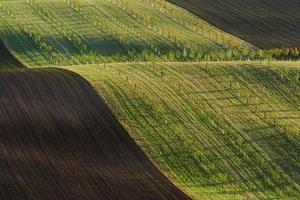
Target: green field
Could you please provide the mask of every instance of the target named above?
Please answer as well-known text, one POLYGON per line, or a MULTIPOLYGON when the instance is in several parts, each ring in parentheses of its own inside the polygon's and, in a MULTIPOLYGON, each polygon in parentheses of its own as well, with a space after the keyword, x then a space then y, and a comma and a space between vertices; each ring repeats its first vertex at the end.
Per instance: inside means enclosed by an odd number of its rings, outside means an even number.
MULTIPOLYGON (((194 199, 212 199, 221 200, 244 199, 300 199, 300 62, 276 62, 271 60, 265 61, 260 49, 255 46, 268 48, 278 44, 298 44, 294 32, 290 32, 291 39, 284 37, 286 29, 285 25, 279 28, 284 34, 268 38, 267 34, 260 38, 254 22, 244 30, 244 35, 234 32, 236 23, 229 20, 233 33, 240 37, 248 39, 253 45, 220 30, 185 10, 163 0, 0 0, 0 45, 0 67, 11 68, 13 66, 34 68, 53 67, 63 68, 75 72, 87 80, 105 101, 124 128, 164 175, 181 190, 194 199)), ((31 122, 40 128, 39 122, 45 120, 44 125, 59 130, 59 134, 65 133, 61 127, 73 127, 68 130, 72 141, 72 133, 85 133, 85 128, 78 130, 77 121, 93 133, 99 122, 96 116, 90 123, 85 116, 104 114, 100 107, 84 109, 88 101, 84 101, 84 91, 91 86, 84 81, 74 86, 68 81, 57 82, 59 77, 65 77, 68 72, 57 69, 60 73, 51 75, 51 81, 42 73, 32 73, 30 69, 24 69, 24 74, 15 80, 18 74, 13 68, 8 71, 1 69, 4 95, 15 86, 8 83, 7 74, 11 77, 9 81, 15 81, 20 88, 20 92, 16 92, 16 106, 19 110, 11 113, 27 113, 26 109, 35 112, 35 102, 39 105, 38 113, 41 119, 31 122), (72 110, 75 105, 82 111, 80 120, 72 110), (58 113, 64 109, 68 110, 60 115, 65 121, 65 125, 60 125, 58 113), (68 88, 58 94, 59 88, 68 88), (56 108, 57 112, 52 112, 54 106, 62 106, 56 108), (49 98, 49 103, 40 100, 49 98), (30 107, 24 106, 23 99, 30 107), (24 96, 18 98, 19 93, 24 96), (68 121, 71 115, 72 121, 68 121)), ((230 8, 234 8, 232 1, 211 1, 210 7, 202 7, 216 18, 224 13, 222 17, 232 14, 230 8), (223 10, 217 15, 211 14, 217 11, 216 2, 223 10)), ((119 181, 118 193, 126 192, 122 185, 126 185, 126 175, 118 176, 113 173, 109 192, 116 200, 123 199, 114 192, 114 179, 119 181)), ((252 9, 247 12, 237 6, 235 16, 245 16, 234 19, 245 25, 247 16, 251 19, 256 12, 252 9)), ((91 154, 97 159, 99 155, 94 153, 100 149, 114 147, 112 142, 101 145, 95 145, 95 151, 85 151, 87 156, 91 154)), ((146 181, 151 182, 150 187, 160 194, 158 190, 152 188, 151 184, 164 188, 161 184, 144 175, 146 181)), ((107 174, 100 167, 107 168, 108 158, 99 168, 104 178, 107 174)), ((256 21, 266 33, 273 29, 256 21)), ((118 147, 111 155, 116 161, 113 166, 119 166, 114 153, 119 154, 118 147)), ((263 19, 269 19, 270 15, 264 15, 262 10, 258 15, 263 19)), ((138 185, 138 191, 149 191, 146 187, 138 185)), ((92 145, 84 140, 82 135, 80 142, 87 146, 92 145)), ((152 174, 151 170, 146 167, 142 174, 152 174)), ((130 197, 136 190, 132 187, 126 197, 130 197)), ((190 1, 185 1, 190 8, 197 9, 190 1)), ((21 119, 13 129, 23 126, 21 119)), ((173 192, 161 189, 168 195, 172 196, 173 192)), ((149 196, 145 194, 149 199, 158 199, 158 196, 149 196)), ((85 163, 74 159, 81 167, 85 163)), ((136 185, 133 175, 130 184, 136 185)), ((14 114, 10 114, 9 121, 13 121, 14 114)), ((88 173, 88 177, 94 181, 95 177, 88 173)), ((44 170, 42 166, 40 175, 44 177, 44 170)), ((28 191, 35 191, 34 184, 28 191)), ((284 21, 288 19, 283 16, 279 17, 284 21)), ((135 198, 145 195, 141 192, 135 198)), ((11 107, 3 105, 3 110, 11 107)), ((104 131, 102 137, 109 135, 104 131)), ((33 177, 37 174, 30 171, 33 177)), ((102 190, 102 186, 94 189, 102 190)), ((8 104, 12 101, 2 101, 8 104)), ((278 3, 274 3, 274 10, 278 3)), ((74 153, 72 148, 70 154, 74 153)))
POLYGON ((290 47, 296 47, 300 48, 300 39, 299 35, 300 31, 299 14, 300 4, 298 0, 253 0, 249 1, 243 0, 166 0, 178 5, 186 9, 219 28, 227 32, 239 37, 261 48, 290 47))
POLYGON ((159 168, 179 187, 196 199, 271 199, 275 198, 290 199, 300 199, 299 171, 300 155, 300 65, 287 63, 275 64, 271 66, 255 63, 219 63, 151 63, 109 64, 98 66, 66 67, 79 74, 88 80, 105 100, 123 125, 159 168))
POLYGON ((0 1, 0 34, 6 44, 19 58, 30 66, 65 65, 111 62, 144 61, 168 61, 246 59, 258 56, 255 48, 239 39, 221 31, 180 8, 161 0, 152 1, 148 0, 128 0, 109 1, 83 0, 79 1, 43 0, 34 1, 30 0, 20 1, 0 1))

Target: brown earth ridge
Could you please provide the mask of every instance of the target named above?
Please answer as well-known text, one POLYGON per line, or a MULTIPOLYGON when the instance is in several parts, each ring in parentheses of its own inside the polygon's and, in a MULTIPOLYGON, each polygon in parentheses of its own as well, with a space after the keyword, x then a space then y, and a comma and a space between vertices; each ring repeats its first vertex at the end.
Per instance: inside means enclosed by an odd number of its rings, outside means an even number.
POLYGON ((243 39, 256 46, 262 48, 267 49, 287 47, 293 48, 296 47, 300 48, 300 17, 299 12, 300 8, 300 4, 299 0, 290 0, 286 1, 280 0, 248 0, 250 1, 242 0, 167 0, 186 9, 207 21, 213 25, 225 31, 243 39))
MULTIPOLYGON (((104 102, 96 93, 89 83, 76 74, 62 69, 50 68, 52 69, 0 69, 0 199, 82 199, 115 200, 178 200, 189 199, 186 195, 173 185, 149 160, 115 118, 104 102)), ((0 58, 2 66, 8 63, 20 63, 8 54, 3 54, 0 58)), ((5 48, 1 48, 1 52, 8 52, 5 48)))

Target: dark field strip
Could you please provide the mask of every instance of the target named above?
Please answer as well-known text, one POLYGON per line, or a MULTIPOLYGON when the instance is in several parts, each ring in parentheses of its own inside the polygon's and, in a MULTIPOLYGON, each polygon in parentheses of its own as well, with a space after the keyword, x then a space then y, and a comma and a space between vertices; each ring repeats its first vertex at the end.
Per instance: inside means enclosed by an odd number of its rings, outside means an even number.
POLYGON ((114 117, 110 111, 89 84, 79 76, 65 70, 54 69, 36 70, 1 70, 0 76, 0 199, 99 199, 104 200, 125 199, 132 200, 189 199, 166 179, 145 156, 114 117))
POLYGON ((300 18, 299 14, 300 4, 299 0, 290 0, 286 1, 278 0, 254 0, 250 1, 240 0, 216 0, 212 1, 206 0, 168 0, 171 2, 183 7, 221 29, 245 40, 261 48, 286 47, 300 47, 300 18))
POLYGON ((0 41, 0 68, 7 67, 19 68, 23 67, 23 64, 16 59, 7 49, 1 40, 0 41))

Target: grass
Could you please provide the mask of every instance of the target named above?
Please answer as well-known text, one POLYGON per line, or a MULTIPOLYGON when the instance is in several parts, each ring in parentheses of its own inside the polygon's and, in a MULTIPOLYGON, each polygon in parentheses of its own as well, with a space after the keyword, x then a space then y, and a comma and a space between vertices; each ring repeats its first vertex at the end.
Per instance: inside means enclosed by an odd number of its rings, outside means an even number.
POLYGON ((179 187, 195 199, 299 199, 300 189, 299 159, 300 123, 300 64, 282 63, 269 65, 257 63, 218 62, 216 63, 139 63, 94 65, 78 67, 66 67, 87 79, 104 99, 120 122, 160 169, 179 187))
MULTIPOLYGON (((248 59, 252 53, 257 53, 257 48, 231 35, 227 34, 180 8, 161 0, 120 0, 116 1, 94 0, 67 1, 51 0, 0 1, 0 31, 3 41, 3 49, 7 46, 13 55, 29 67, 59 66, 77 73, 88 80, 101 96, 130 135, 147 154, 156 166, 178 187, 195 199, 300 199, 300 193, 300 130, 300 64, 291 62, 262 63, 254 62, 235 62, 231 60, 248 59), (199 61, 217 61, 215 62, 186 62, 199 61)), ((102 115, 103 102, 84 92, 92 90, 86 82, 67 76, 68 72, 52 74, 24 71, 20 74, 14 70, 7 72, 1 71, 3 97, 10 96, 2 105, 4 110, 14 107, 18 110, 8 110, 10 123, 19 120, 4 130, 14 133, 15 128, 25 123, 32 125, 33 129, 19 129, 24 135, 33 134, 33 138, 41 139, 42 145, 48 147, 48 141, 53 141, 52 135, 40 135, 46 128, 57 127, 59 135, 66 132, 69 134, 62 140, 54 135, 54 143, 64 142, 54 148, 67 147, 66 156, 74 159, 66 163, 63 156, 59 157, 65 166, 72 163, 72 169, 79 169, 78 176, 84 180, 89 180, 99 188, 107 187, 107 191, 114 191, 112 184, 116 182, 125 191, 115 191, 137 199, 161 199, 158 195, 163 194, 168 199, 172 198, 172 193, 184 196, 164 179, 167 189, 150 177, 152 173, 161 178, 160 174, 144 157, 137 161, 135 156, 129 153, 129 158, 122 158, 117 152, 127 152, 128 148, 136 148, 124 130, 121 135, 114 126, 117 122, 102 115), (80 161, 92 153, 92 162, 99 160, 101 141, 94 145, 91 133, 105 127, 111 131, 100 136, 107 137, 110 145, 104 144, 105 148, 114 149, 115 144, 119 142, 124 146, 117 151, 108 151, 113 161, 112 168, 107 174, 97 168, 90 175, 80 161), (148 163, 139 176, 146 176, 141 181, 144 186, 135 188, 132 173, 128 173, 128 168, 114 170, 121 159, 127 167, 131 162, 139 166, 148 163), (73 147, 68 140, 73 144, 83 142, 88 150, 75 155, 73 147), (113 174, 106 185, 97 185, 109 173, 113 174), (144 191, 156 194, 151 197, 144 195, 144 191), (98 119, 105 120, 106 124, 102 126, 98 119), (35 111, 36 103, 39 109, 35 111)), ((29 181, 31 177, 40 176, 43 184, 47 185, 43 170, 62 176, 65 172, 47 162, 44 168, 40 168, 36 173, 22 174, 29 181)), ((46 159, 48 155, 39 146, 35 146, 36 155, 41 155, 46 159)), ((73 178, 68 186, 61 183, 58 187, 66 187, 67 192, 77 182, 73 178)), ((259 40, 251 39, 252 35, 248 39, 258 46, 265 46, 259 40)), ((22 150, 26 141, 20 140, 21 147, 17 141, 15 147, 22 150)), ((18 161, 9 157, 11 165, 20 167, 18 161)), ((42 186, 38 191, 55 195, 56 191, 44 191, 42 186)), ((117 193, 112 192, 108 198, 120 198, 117 193)), ((32 163, 25 163, 25 170, 30 171, 32 163)), ((224 9, 232 8, 230 1, 223 1, 227 3, 224 9)), ((18 156, 12 149, 6 156, 18 156)), ((16 188, 21 190, 19 194, 28 190, 25 186, 16 188)), ((93 189, 89 197, 100 196, 93 189)), ((9 186, 4 186, 5 193, 12 191, 9 186)), ((16 141, 15 136, 7 135, 12 141, 16 141)), ((110 159, 104 160, 102 164, 111 163, 110 159)), ((205 7, 216 11, 217 7, 205 7)), ((245 18, 250 16, 245 11, 245 18)), ((288 42, 285 38, 280 42, 288 42)))
POLYGON ((55 0, 29 0, 27 1, 0 1, 0 33, 7 46, 17 55, 19 59, 29 66, 74 65, 108 62, 149 61, 164 61, 209 60, 239 59, 243 57, 242 53, 244 49, 256 50, 253 46, 233 36, 223 32, 182 9, 164 1, 136 0, 127 1, 123 0, 116 1, 94 0, 67 1, 55 0), (235 54, 226 59, 226 53, 235 54))
POLYGON ((277 0, 263 0, 265 1, 257 0, 248 1, 238 0, 216 0, 212 1, 202 0, 167 0, 188 10, 217 27, 227 32, 239 37, 260 48, 291 47, 299 47, 300 42, 299 31, 300 33, 299 16, 299 2, 296 0, 285 1, 277 0))

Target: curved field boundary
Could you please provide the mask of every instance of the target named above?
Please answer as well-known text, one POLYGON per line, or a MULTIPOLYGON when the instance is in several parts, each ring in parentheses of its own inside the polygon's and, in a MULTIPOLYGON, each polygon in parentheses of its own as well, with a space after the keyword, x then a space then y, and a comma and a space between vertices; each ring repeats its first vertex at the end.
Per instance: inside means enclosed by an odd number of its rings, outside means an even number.
POLYGON ((76 65, 92 63, 138 61, 166 61, 205 60, 209 54, 215 60, 227 57, 239 59, 244 49, 258 50, 251 45, 214 27, 183 9, 162 0, 155 1, 145 0, 120 0, 116 1, 96 0, 63 1, 59 0, 29 0, 27 1, 1 1, 0 8, 0 33, 10 48, 15 51, 22 60, 31 66, 76 65))
POLYGON ((14 68, 19 68, 24 67, 22 63, 15 58, 12 54, 6 47, 2 40, 0 38, 0 68, 7 68, 5 67, 14 68))
POLYGON ((145 150, 156 165, 178 186, 195 199, 272 199, 276 198, 289 199, 299 199, 300 189, 300 136, 300 71, 299 64, 293 64, 284 63, 268 65, 254 62, 244 63, 233 62, 231 63, 147 63, 109 64, 98 66, 66 67, 85 77, 104 98, 119 120, 141 147, 145 150))
POLYGON ((65 70, 58 69, 28 70, 4 70, 0 71, 0 156, 0 199, 90 199, 113 200, 179 200, 190 199, 168 181, 155 167, 142 152, 117 121, 104 103, 89 84, 78 75, 65 70))
POLYGON ((246 41, 261 48, 290 47, 300 47, 300 28, 299 13, 300 5, 299 0, 290 0, 286 1, 278 0, 253 0, 249 1, 241 0, 215 0, 211 1, 207 0, 167 0, 186 9, 219 28, 238 37, 242 38, 246 41))

